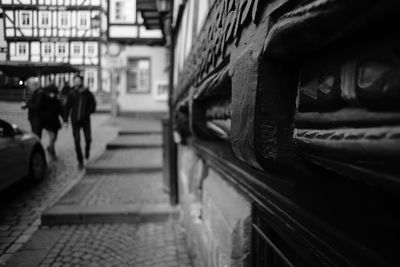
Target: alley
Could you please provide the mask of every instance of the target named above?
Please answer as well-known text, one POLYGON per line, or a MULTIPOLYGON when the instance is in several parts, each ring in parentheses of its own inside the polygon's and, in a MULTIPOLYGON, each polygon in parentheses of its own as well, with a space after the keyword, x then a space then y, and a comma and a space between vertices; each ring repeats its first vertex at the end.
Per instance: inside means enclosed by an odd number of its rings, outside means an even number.
MULTIPOLYGON (((23 183, 19 183, 9 190, 1 193, 0 216, 0 264, 4 262, 8 259, 30 239, 31 235, 40 227, 40 214, 47 208, 52 205, 73 185, 80 179, 83 173, 78 171, 76 167, 76 161, 71 132, 71 128, 60 130, 59 139, 57 143, 58 161, 49 163, 49 168, 47 178, 41 183, 35 186, 23 183)), ((99 114, 95 114, 92 123, 94 131, 93 159, 104 151, 105 144, 108 140, 112 139, 115 134, 115 128, 104 123, 109 119, 107 115, 99 114)), ((20 109, 19 103, 14 103, 0 102, 0 118, 1 118, 19 125, 23 129, 30 129, 28 124, 26 112, 20 109)), ((43 144, 47 144, 47 135, 44 133, 43 144)))
MULTIPOLYGON (((159 120, 134 120, 127 118, 112 119, 106 115, 96 114, 93 119, 94 133, 94 155, 87 165, 86 172, 79 172, 76 167, 76 161, 71 138, 70 129, 62 130, 57 148, 60 160, 56 162, 50 162, 48 178, 40 184, 34 187, 18 184, 7 196, 7 205, 1 206, 1 223, 2 265, 19 267, 26 266, 50 267, 61 266, 191 266, 191 262, 185 243, 184 233, 178 219, 178 210, 170 206, 168 194, 164 193, 162 175, 162 151, 161 124, 159 120)), ((18 124, 25 125, 16 106, 8 104, 8 113, 4 109, 2 116, 9 120, 19 120, 18 124)), ((46 145, 46 137, 42 142, 46 145)))

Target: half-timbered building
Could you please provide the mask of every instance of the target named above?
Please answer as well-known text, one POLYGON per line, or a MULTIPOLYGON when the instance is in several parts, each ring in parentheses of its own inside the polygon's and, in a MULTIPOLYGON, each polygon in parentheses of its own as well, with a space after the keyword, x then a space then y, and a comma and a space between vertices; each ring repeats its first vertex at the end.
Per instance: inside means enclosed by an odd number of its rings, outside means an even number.
POLYGON ((157 11, 155 0, 110 0, 108 11, 108 38, 109 42, 108 46, 109 50, 108 54, 110 63, 111 85, 117 94, 114 98, 117 103, 119 110, 126 113, 154 113, 163 114, 167 112, 168 81, 168 51, 164 46, 165 42, 165 38, 162 30, 160 17, 157 11))
POLYGON ((315 267, 320 266, 400 266, 399 242, 400 238, 400 174, 399 170, 400 146, 399 20, 399 1, 331 0, 174 0, 172 19, 172 58, 171 117, 174 129, 173 140, 169 145, 170 178, 173 191, 178 192, 189 245, 201 266, 258 266, 262 267, 293 266, 315 267))
MULTIPOLYGON (((85 78, 86 85, 93 91, 101 90, 101 58, 105 32, 106 22, 106 10, 107 4, 105 0, 1 0, 4 16, 3 22, 5 38, 7 42, 7 60, 21 62, 52 62, 69 63, 80 68, 85 78)), ((70 74, 58 74, 54 77, 57 83, 64 79, 71 80, 70 74)))

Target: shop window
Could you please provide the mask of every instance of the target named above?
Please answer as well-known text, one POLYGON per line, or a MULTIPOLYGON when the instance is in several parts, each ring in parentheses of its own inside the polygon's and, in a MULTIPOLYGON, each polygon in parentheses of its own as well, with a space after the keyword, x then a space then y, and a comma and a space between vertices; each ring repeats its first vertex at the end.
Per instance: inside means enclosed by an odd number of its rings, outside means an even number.
POLYGON ((150 59, 128 59, 127 82, 127 93, 149 93, 150 91, 151 78, 150 75, 150 59))
POLYGON ((87 84, 88 88, 92 91, 95 90, 95 80, 96 72, 94 71, 87 71, 87 84))

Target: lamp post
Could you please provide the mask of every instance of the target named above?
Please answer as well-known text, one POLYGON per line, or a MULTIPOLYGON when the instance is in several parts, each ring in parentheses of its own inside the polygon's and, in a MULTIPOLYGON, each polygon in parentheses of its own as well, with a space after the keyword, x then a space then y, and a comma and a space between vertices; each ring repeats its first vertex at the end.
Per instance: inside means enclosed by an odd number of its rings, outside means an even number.
POLYGON ((173 108, 172 104, 173 74, 173 59, 174 55, 173 54, 174 50, 172 42, 171 17, 171 12, 173 3, 169 0, 156 0, 157 11, 160 15, 161 19, 161 23, 162 29, 166 37, 167 44, 166 45, 169 52, 170 59, 169 76, 169 97, 168 102, 169 112, 168 121, 165 125, 167 129, 165 135, 166 140, 165 140, 167 159, 165 177, 164 183, 168 183, 171 204, 176 206, 179 202, 178 174, 177 163, 177 146, 173 139, 173 108))

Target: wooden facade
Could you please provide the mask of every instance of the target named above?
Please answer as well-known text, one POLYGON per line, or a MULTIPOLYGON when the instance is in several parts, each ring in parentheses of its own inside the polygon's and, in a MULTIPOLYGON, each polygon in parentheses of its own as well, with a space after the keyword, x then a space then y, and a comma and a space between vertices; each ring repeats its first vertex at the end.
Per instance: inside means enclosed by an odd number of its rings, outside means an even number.
MULTIPOLYGON (((218 266, 222 263, 238 266, 399 266, 398 242, 400 235, 399 197, 400 175, 397 164, 400 158, 400 93, 398 56, 399 40, 397 30, 399 5, 397 1, 281 0, 213 0, 209 1, 174 1, 173 26, 173 59, 174 67, 171 105, 178 151, 179 173, 187 173, 180 176, 180 185, 191 198, 181 194, 183 204, 193 198, 198 199, 190 204, 200 214, 191 227, 204 223, 206 229, 193 245, 209 247, 205 266, 218 266), (207 180, 218 181, 217 175, 251 206, 249 229, 251 242, 247 249, 227 250, 213 233, 214 212, 206 213, 221 206, 222 198, 210 199, 213 188, 207 189, 207 180), (204 170, 195 172, 185 165, 188 158, 199 158, 192 166, 204 170)), ((245 242, 233 232, 231 238, 238 243, 245 242)))
MULTIPOLYGON (((85 78, 85 83, 94 91, 100 90, 101 85, 100 80, 101 74, 100 69, 104 38, 106 22, 106 2, 98 0, 65 0, 59 1, 49 0, 31 0, 27 1, 3 0, 0 2, 4 13, 4 32, 8 47, 7 61, 54 62, 70 63, 81 68, 85 78), (99 25, 93 25, 93 18, 100 21, 99 25)), ((71 81, 71 77, 60 74, 55 77, 57 83, 66 78, 71 81)))

